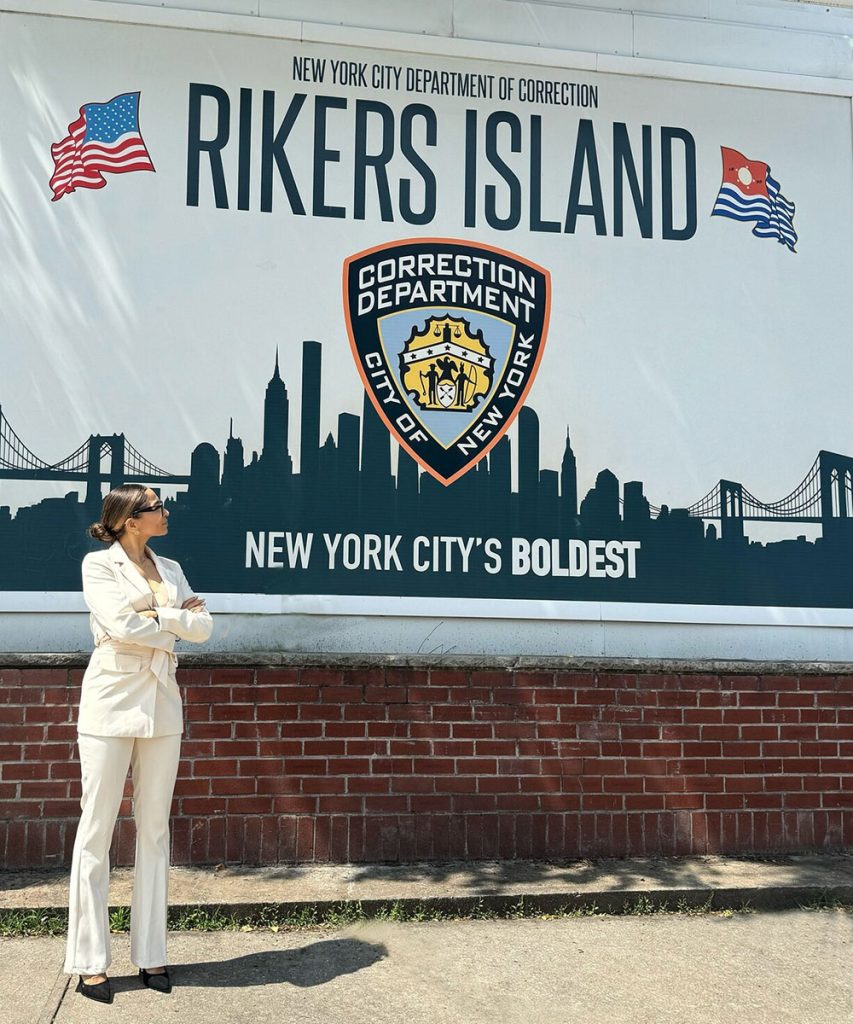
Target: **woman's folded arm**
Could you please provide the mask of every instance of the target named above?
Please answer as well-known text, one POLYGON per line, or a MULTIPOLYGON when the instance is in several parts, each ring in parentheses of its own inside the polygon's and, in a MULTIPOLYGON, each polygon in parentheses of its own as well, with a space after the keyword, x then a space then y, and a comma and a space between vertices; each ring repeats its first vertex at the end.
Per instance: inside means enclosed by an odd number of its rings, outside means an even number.
MULTIPOLYGON (((201 643, 207 640, 211 634, 213 627, 213 622, 210 614, 204 606, 198 610, 164 607, 158 609, 158 613, 165 628, 173 632, 181 639, 196 643, 201 643)), ((178 565, 178 581, 177 586, 179 603, 182 604, 195 595, 182 571, 178 565)))
POLYGON ((141 615, 135 611, 115 577, 113 569, 96 558, 84 558, 82 570, 84 600, 97 622, 112 639, 138 644, 157 649, 172 650, 175 642, 175 632, 167 625, 159 623, 155 618, 141 615))

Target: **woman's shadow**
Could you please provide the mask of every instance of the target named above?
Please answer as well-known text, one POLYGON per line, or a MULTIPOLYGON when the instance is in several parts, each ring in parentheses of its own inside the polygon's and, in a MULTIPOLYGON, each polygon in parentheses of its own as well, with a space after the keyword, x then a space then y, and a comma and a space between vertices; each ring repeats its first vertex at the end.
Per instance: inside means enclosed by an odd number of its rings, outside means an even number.
POLYGON ((339 976, 351 974, 374 965, 389 954, 382 943, 372 943, 349 937, 319 941, 296 949, 259 951, 227 959, 178 965, 169 970, 176 985, 207 988, 224 987, 242 987, 285 983, 306 988, 324 984, 339 976))

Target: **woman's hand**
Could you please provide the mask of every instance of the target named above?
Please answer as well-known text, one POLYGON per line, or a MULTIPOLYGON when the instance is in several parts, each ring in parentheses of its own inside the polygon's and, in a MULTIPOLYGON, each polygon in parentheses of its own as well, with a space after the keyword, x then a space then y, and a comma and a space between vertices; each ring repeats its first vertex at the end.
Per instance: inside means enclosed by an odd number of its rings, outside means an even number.
POLYGON ((157 618, 157 614, 156 610, 152 609, 144 609, 137 613, 142 617, 147 618, 157 618))
POLYGON ((195 594, 183 602, 182 607, 181 605, 182 610, 188 610, 196 612, 204 610, 206 606, 206 602, 195 594))

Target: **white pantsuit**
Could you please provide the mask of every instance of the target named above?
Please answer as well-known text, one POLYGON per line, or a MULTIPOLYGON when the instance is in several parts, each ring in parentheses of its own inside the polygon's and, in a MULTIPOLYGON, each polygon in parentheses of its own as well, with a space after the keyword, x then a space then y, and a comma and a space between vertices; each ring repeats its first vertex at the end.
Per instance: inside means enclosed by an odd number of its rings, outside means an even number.
POLYGON ((193 594, 178 563, 151 553, 165 587, 165 605, 156 605, 147 583, 117 541, 107 550, 87 555, 83 562, 83 590, 96 647, 83 678, 78 723, 78 742, 82 778, 81 815, 73 852, 69 900, 69 922, 64 971, 88 975, 103 973, 111 962, 108 914, 109 850, 129 766, 132 770, 134 815, 137 833, 134 884, 131 912, 131 958, 136 967, 150 968, 166 965, 166 925, 169 861, 169 813, 178 765, 183 724, 182 700, 175 676, 177 661, 172 651, 177 638, 203 643, 213 630, 209 612, 184 610, 179 606, 193 594), (137 614, 155 606, 159 620, 137 614))

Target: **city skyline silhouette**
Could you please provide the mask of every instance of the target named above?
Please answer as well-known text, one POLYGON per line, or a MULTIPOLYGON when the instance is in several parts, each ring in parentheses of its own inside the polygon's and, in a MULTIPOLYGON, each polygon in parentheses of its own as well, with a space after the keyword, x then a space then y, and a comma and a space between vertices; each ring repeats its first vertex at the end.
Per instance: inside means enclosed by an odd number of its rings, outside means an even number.
MULTIPOLYGON (((560 469, 540 467, 540 419, 529 405, 519 409, 515 440, 505 434, 488 454, 449 487, 437 481, 396 444, 364 392, 361 416, 344 410, 321 444, 322 344, 309 339, 302 344, 298 469, 294 468, 288 384, 281 374, 278 353, 263 399, 262 449, 248 456, 231 420, 223 453, 209 441, 198 444, 191 453, 189 475, 168 476, 140 455, 123 435, 94 436, 63 463, 30 469, 30 478, 51 479, 63 466, 64 478, 88 481, 83 501, 75 491, 16 509, 0 505, 0 550, 4 590, 79 590, 79 559, 98 545, 85 535, 86 526, 99 517, 104 488, 129 478, 187 486, 165 502, 170 514, 170 534, 156 542, 158 553, 179 558, 195 588, 204 592, 358 594, 754 605, 852 607, 850 571, 853 566, 853 459, 823 451, 788 504, 761 505, 741 484, 723 481, 690 509, 651 506, 640 480, 622 482, 606 467, 581 499, 578 490, 577 460, 567 428, 560 469), (513 576, 508 559, 514 537, 569 542, 636 542, 635 578, 524 574, 513 576), (501 571, 488 572, 482 559, 472 558, 467 571, 416 570, 406 556, 417 536, 495 539, 504 555, 501 571), (402 569, 329 569, 321 534, 401 536, 402 569), (288 569, 247 566, 247 534, 314 535, 314 558, 288 569), (822 535, 811 542, 803 536, 767 543, 749 542, 743 521, 760 518, 821 523, 822 535), (102 472, 101 459, 110 454, 110 473, 102 472), (392 471, 392 449, 397 448, 396 471, 392 471)), ((26 476, 27 468, 13 469, 6 434, 0 452, 0 476, 26 476)), ((28 450, 10 428, 19 449, 28 450)))

